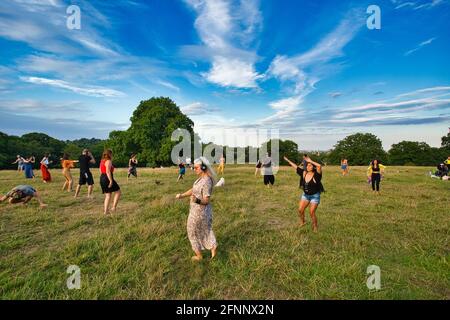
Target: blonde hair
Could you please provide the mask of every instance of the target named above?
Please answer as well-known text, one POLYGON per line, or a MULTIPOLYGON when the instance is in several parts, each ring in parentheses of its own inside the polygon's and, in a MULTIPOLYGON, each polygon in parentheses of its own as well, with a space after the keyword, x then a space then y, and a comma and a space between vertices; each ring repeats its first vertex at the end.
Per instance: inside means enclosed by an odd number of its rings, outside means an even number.
POLYGON ((102 159, 107 160, 111 160, 112 158, 112 151, 111 149, 107 149, 105 150, 104 150, 102 155, 102 159))

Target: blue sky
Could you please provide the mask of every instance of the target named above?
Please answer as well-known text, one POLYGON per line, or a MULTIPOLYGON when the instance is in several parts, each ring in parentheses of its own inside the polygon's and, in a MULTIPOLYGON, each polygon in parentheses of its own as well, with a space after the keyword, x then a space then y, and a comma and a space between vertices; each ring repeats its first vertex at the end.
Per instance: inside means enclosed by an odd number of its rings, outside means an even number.
POLYGON ((155 96, 170 96, 195 123, 195 129, 204 140, 231 145, 258 143, 250 136, 254 130, 279 132, 280 138, 295 140, 303 150, 326 150, 350 133, 371 132, 381 138, 386 149, 392 144, 403 140, 424 141, 433 146, 439 146, 441 137, 447 133, 450 125, 450 0, 323 1, 220 0, 76 1, 50 0, 2 0, 0 6, 0 131, 18 135, 32 131, 44 132, 60 139, 91 137, 106 138, 110 130, 127 129, 131 114, 140 101, 155 96), (72 30, 66 27, 67 7, 73 3, 81 9, 81 30, 72 30), (366 25, 368 5, 378 5, 381 10, 381 30, 369 30, 366 25))

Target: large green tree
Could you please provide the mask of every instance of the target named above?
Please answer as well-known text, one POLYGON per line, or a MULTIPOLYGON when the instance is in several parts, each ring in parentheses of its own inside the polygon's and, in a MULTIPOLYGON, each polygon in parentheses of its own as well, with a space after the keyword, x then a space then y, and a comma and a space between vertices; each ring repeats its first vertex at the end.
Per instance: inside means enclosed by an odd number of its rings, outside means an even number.
MULTIPOLYGON (((288 157, 291 161, 297 162, 301 161, 299 159, 298 146, 296 143, 290 140, 272 139, 265 143, 264 142, 262 147, 267 144, 267 151, 271 152, 272 148, 272 143, 274 143, 278 142, 279 148, 279 164, 282 165, 287 165, 288 163, 284 160, 284 156, 288 157)), ((261 160, 265 156, 260 152, 259 156, 261 160)))
POLYGON ((170 98, 164 97, 153 98, 147 100, 141 101, 130 119, 132 125, 125 131, 114 131, 110 133, 110 138, 107 145, 112 148, 115 155, 115 159, 122 164, 127 160, 131 153, 137 153, 140 162, 148 166, 171 165, 171 149, 179 142, 171 141, 172 132, 179 128, 188 130, 193 138, 193 127, 194 123, 185 115, 181 112, 179 108, 170 98))
POLYGON ((365 165, 374 159, 378 159, 384 163, 387 159, 387 154, 383 149, 381 140, 374 135, 369 133, 355 133, 357 134, 350 135, 337 143, 331 151, 326 162, 333 164, 339 164, 342 158, 346 158, 351 165, 365 165))
POLYGON ((424 142, 404 141, 399 142, 401 143, 393 144, 389 152, 389 163, 393 165, 433 165, 440 161, 436 158, 439 158, 439 150, 438 150, 434 150, 428 144, 424 142))
POLYGON ((450 129, 448 134, 447 132, 447 135, 442 137, 441 140, 441 147, 447 151, 449 154, 450 152, 450 129))

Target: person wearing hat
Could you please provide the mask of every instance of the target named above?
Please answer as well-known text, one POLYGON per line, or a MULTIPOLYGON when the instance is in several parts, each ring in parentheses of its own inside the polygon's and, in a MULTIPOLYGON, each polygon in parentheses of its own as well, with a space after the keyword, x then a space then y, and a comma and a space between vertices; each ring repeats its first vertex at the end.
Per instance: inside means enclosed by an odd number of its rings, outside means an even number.
POLYGON ((79 158, 80 174, 79 181, 74 197, 78 197, 80 191, 82 186, 88 184, 88 193, 87 197, 91 199, 93 189, 94 181, 93 176, 90 170, 90 164, 95 164, 96 160, 92 154, 88 149, 84 149, 81 154, 79 158))
POLYGON ((191 246, 195 254, 192 258, 193 261, 198 261, 202 259, 202 250, 211 250, 211 258, 215 257, 217 253, 217 242, 212 227, 212 206, 210 200, 214 184, 215 174, 208 161, 205 157, 200 157, 194 161, 194 168, 195 172, 198 176, 191 189, 182 194, 177 194, 175 199, 181 199, 186 197, 190 197, 190 209, 187 224, 187 231, 191 246))

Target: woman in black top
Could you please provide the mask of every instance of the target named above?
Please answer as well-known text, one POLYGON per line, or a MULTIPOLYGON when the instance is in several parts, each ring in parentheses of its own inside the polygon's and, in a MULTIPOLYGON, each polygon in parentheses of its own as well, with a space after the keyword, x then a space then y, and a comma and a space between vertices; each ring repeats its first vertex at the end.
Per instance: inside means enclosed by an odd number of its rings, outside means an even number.
POLYGON ((375 160, 372 160, 371 164, 368 169, 368 177, 369 177, 372 184, 372 190, 377 192, 377 194, 379 194, 381 178, 385 168, 385 166, 380 163, 377 159, 373 159, 375 160))
POLYGON ((284 158, 296 171, 300 178, 300 186, 304 191, 304 192, 300 199, 299 205, 300 227, 304 226, 306 224, 304 211, 309 206, 310 215, 312 220, 313 231, 318 232, 317 218, 315 213, 320 202, 320 195, 324 190, 321 182, 322 174, 321 165, 313 161, 308 157, 305 158, 306 164, 306 168, 302 168, 291 161, 286 157, 284 158))

